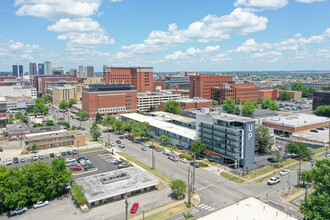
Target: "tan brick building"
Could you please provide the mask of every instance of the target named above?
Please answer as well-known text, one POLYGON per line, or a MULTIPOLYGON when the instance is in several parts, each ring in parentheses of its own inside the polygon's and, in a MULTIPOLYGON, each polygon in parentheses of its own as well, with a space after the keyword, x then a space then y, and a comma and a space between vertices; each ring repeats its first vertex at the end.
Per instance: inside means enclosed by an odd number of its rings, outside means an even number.
POLYGON ((52 89, 52 101, 54 105, 59 105, 59 103, 63 100, 67 101, 68 103, 71 98, 77 101, 81 101, 82 93, 82 86, 80 85, 76 85, 78 86, 70 86, 56 87, 52 89))

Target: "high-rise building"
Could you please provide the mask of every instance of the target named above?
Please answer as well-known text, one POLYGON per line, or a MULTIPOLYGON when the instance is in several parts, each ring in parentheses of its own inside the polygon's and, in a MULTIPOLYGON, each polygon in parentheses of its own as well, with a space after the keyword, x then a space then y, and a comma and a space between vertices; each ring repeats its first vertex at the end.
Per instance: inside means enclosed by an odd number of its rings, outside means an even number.
POLYGON ((232 76, 228 75, 214 75, 200 74, 202 75, 190 76, 190 98, 196 97, 200 97, 206 99, 211 99, 211 88, 213 87, 217 87, 224 83, 228 83, 232 81, 232 76))
POLYGON ((63 67, 59 66, 55 66, 53 67, 52 68, 52 75, 64 75, 64 72, 63 67))
POLYGON ((45 61, 44 64, 44 75, 52 75, 52 73, 51 62, 47 61, 45 61))
POLYGON ((79 78, 85 78, 84 75, 84 68, 81 64, 79 67, 79 78))
POLYGON ((23 73, 23 65, 16 64, 12 66, 13 74, 13 76, 20 77, 22 77, 23 73))
POLYGON ((38 74, 37 70, 37 66, 36 63, 34 63, 30 62, 29 65, 29 74, 32 75, 37 75, 38 74))
POLYGON ((76 77, 77 77, 77 69, 72 68, 71 70, 70 68, 70 75, 72 75, 76 77))
POLYGON ((103 72, 104 82, 107 84, 118 84, 127 83, 132 85, 136 87, 137 88, 137 92, 154 91, 153 72, 153 67, 110 67, 104 64, 103 68, 103 72))
POLYGON ((44 69, 44 64, 43 63, 39 63, 38 66, 38 75, 44 75, 45 74, 44 69))
POLYGON ((84 74, 85 77, 84 78, 90 77, 94 77, 94 66, 86 66, 85 69, 85 76, 84 74))

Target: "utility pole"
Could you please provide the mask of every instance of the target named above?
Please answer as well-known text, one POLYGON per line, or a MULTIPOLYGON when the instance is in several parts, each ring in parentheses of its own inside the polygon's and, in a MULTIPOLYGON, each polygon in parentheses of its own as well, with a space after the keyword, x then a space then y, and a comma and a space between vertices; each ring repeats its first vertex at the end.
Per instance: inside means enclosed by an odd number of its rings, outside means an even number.
POLYGON ((155 169, 155 159, 154 150, 154 146, 152 146, 152 169, 155 169))
POLYGON ((70 107, 68 110, 68 122, 70 125, 70 107))
POLYGON ((188 185, 187 183, 188 189, 188 207, 192 206, 191 205, 191 190, 190 175, 191 175, 190 172, 190 167, 188 167, 188 185))
POLYGON ((125 217, 126 220, 128 219, 128 205, 129 203, 127 199, 128 199, 127 191, 126 190, 125 200, 125 204, 126 208, 125 213, 126 214, 125 217))
POLYGON ((193 172, 192 187, 192 191, 194 194, 194 190, 195 186, 194 188, 195 184, 195 165, 196 161, 195 163, 196 157, 196 153, 194 153, 194 161, 193 172))
POLYGON ((299 169, 297 175, 297 185, 299 188, 300 184, 300 179, 301 165, 301 156, 299 156, 299 169))
POLYGON ((107 125, 108 131, 108 141, 107 146, 110 146, 110 130, 109 125, 107 125))

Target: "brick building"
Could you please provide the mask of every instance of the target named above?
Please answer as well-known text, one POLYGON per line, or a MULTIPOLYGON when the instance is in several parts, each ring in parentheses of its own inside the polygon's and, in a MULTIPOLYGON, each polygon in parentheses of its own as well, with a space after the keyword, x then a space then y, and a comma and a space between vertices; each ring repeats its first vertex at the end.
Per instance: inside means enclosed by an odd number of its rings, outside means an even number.
MULTIPOLYGON (((263 99, 268 98, 272 98, 276 100, 278 100, 278 97, 285 91, 283 90, 275 90, 271 89, 269 90, 259 90, 259 98, 263 100, 263 99)), ((301 98, 302 96, 302 92, 300 91, 286 91, 290 93, 293 99, 301 98)))
POLYGON ((330 107, 330 90, 328 91, 315 91, 313 94, 313 110, 314 110, 318 109, 316 108, 323 105, 329 105, 330 107))
MULTIPOLYGON (((191 99, 182 100, 178 100, 179 106, 182 109, 180 110, 191 109, 196 109, 207 108, 211 106, 212 106, 212 100, 203 99, 198 97, 195 97, 191 99)), ((158 108, 158 110, 162 111, 164 108, 164 103, 166 102, 161 102, 158 108)))
POLYGON ((137 94, 136 87, 132 86, 128 84, 93 84, 87 88, 83 88, 82 97, 82 110, 87 113, 88 113, 90 118, 94 118, 98 112, 102 115, 113 115, 125 113, 130 112, 136 112, 137 108, 137 94))
MULTIPOLYGON (((82 83, 83 82, 82 79, 77 78, 73 76, 50 76, 38 75, 40 76, 35 76, 33 77, 33 81, 32 83, 34 87, 35 88, 37 89, 37 93, 44 95, 46 91, 46 86, 47 82, 53 82, 54 87, 56 86, 60 86, 59 84, 64 85, 62 84, 66 84, 66 82, 73 82, 72 81, 76 82, 76 84, 82 83), (59 82, 60 83, 55 83, 55 82, 59 82)), ((70 83, 71 86, 72 83, 70 83)))
POLYGON ((110 67, 104 64, 103 69, 103 74, 104 82, 107 84, 113 84, 126 83, 136 87, 137 88, 137 92, 154 91, 153 71, 153 67, 110 67))
POLYGON ((200 74, 202 75, 190 76, 190 98, 196 97, 200 97, 206 99, 211 99, 211 88, 220 86, 220 85, 224 83, 228 83, 232 81, 232 76, 228 75, 214 75, 200 74))
POLYGON ((227 98, 231 98, 235 100, 241 100, 239 101, 247 100, 251 101, 258 100, 259 96, 259 88, 255 87, 253 83, 241 83, 229 84, 225 83, 218 86, 220 87, 215 87, 211 89, 211 99, 219 101, 220 104, 224 104, 223 103, 227 98))

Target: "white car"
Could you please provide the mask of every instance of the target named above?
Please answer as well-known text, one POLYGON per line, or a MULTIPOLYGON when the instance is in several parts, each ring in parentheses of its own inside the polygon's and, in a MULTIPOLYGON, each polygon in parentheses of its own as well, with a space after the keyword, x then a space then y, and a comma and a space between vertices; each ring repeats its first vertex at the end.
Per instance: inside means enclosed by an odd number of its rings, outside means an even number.
POLYGON ((110 145, 113 147, 116 145, 112 142, 110 142, 110 145))
POLYGON ((283 176, 289 173, 291 171, 287 169, 285 169, 281 171, 280 174, 282 176, 283 176))
POLYGON ((118 160, 116 159, 112 159, 111 162, 113 164, 118 160))
POLYGON ((20 214, 26 211, 27 211, 27 207, 24 207, 10 211, 10 215, 15 215, 20 214))
POLYGON ((38 160, 38 156, 34 156, 36 155, 32 156, 32 160, 37 161, 38 160))
POLYGON ((62 155, 60 153, 55 153, 57 154, 54 156, 59 157, 62 155))
POLYGON ((183 158, 179 160, 181 161, 179 162, 188 163, 188 160, 184 158, 183 158))
POLYGON ((68 158, 65 160, 65 164, 66 163, 76 162, 77 161, 73 158, 68 158))
POLYGON ((11 165, 12 163, 11 159, 7 159, 6 161, 6 165, 11 165))
POLYGON ((0 166, 4 164, 3 163, 1 159, 0 160, 0 166))
POLYGON ((34 209, 39 208, 47 205, 50 203, 47 201, 40 201, 35 204, 33 204, 33 208, 36 208, 34 209))
POLYGON ((278 177, 272 177, 268 180, 267 184, 268 182, 268 185, 274 185, 280 182, 280 178, 278 177))

